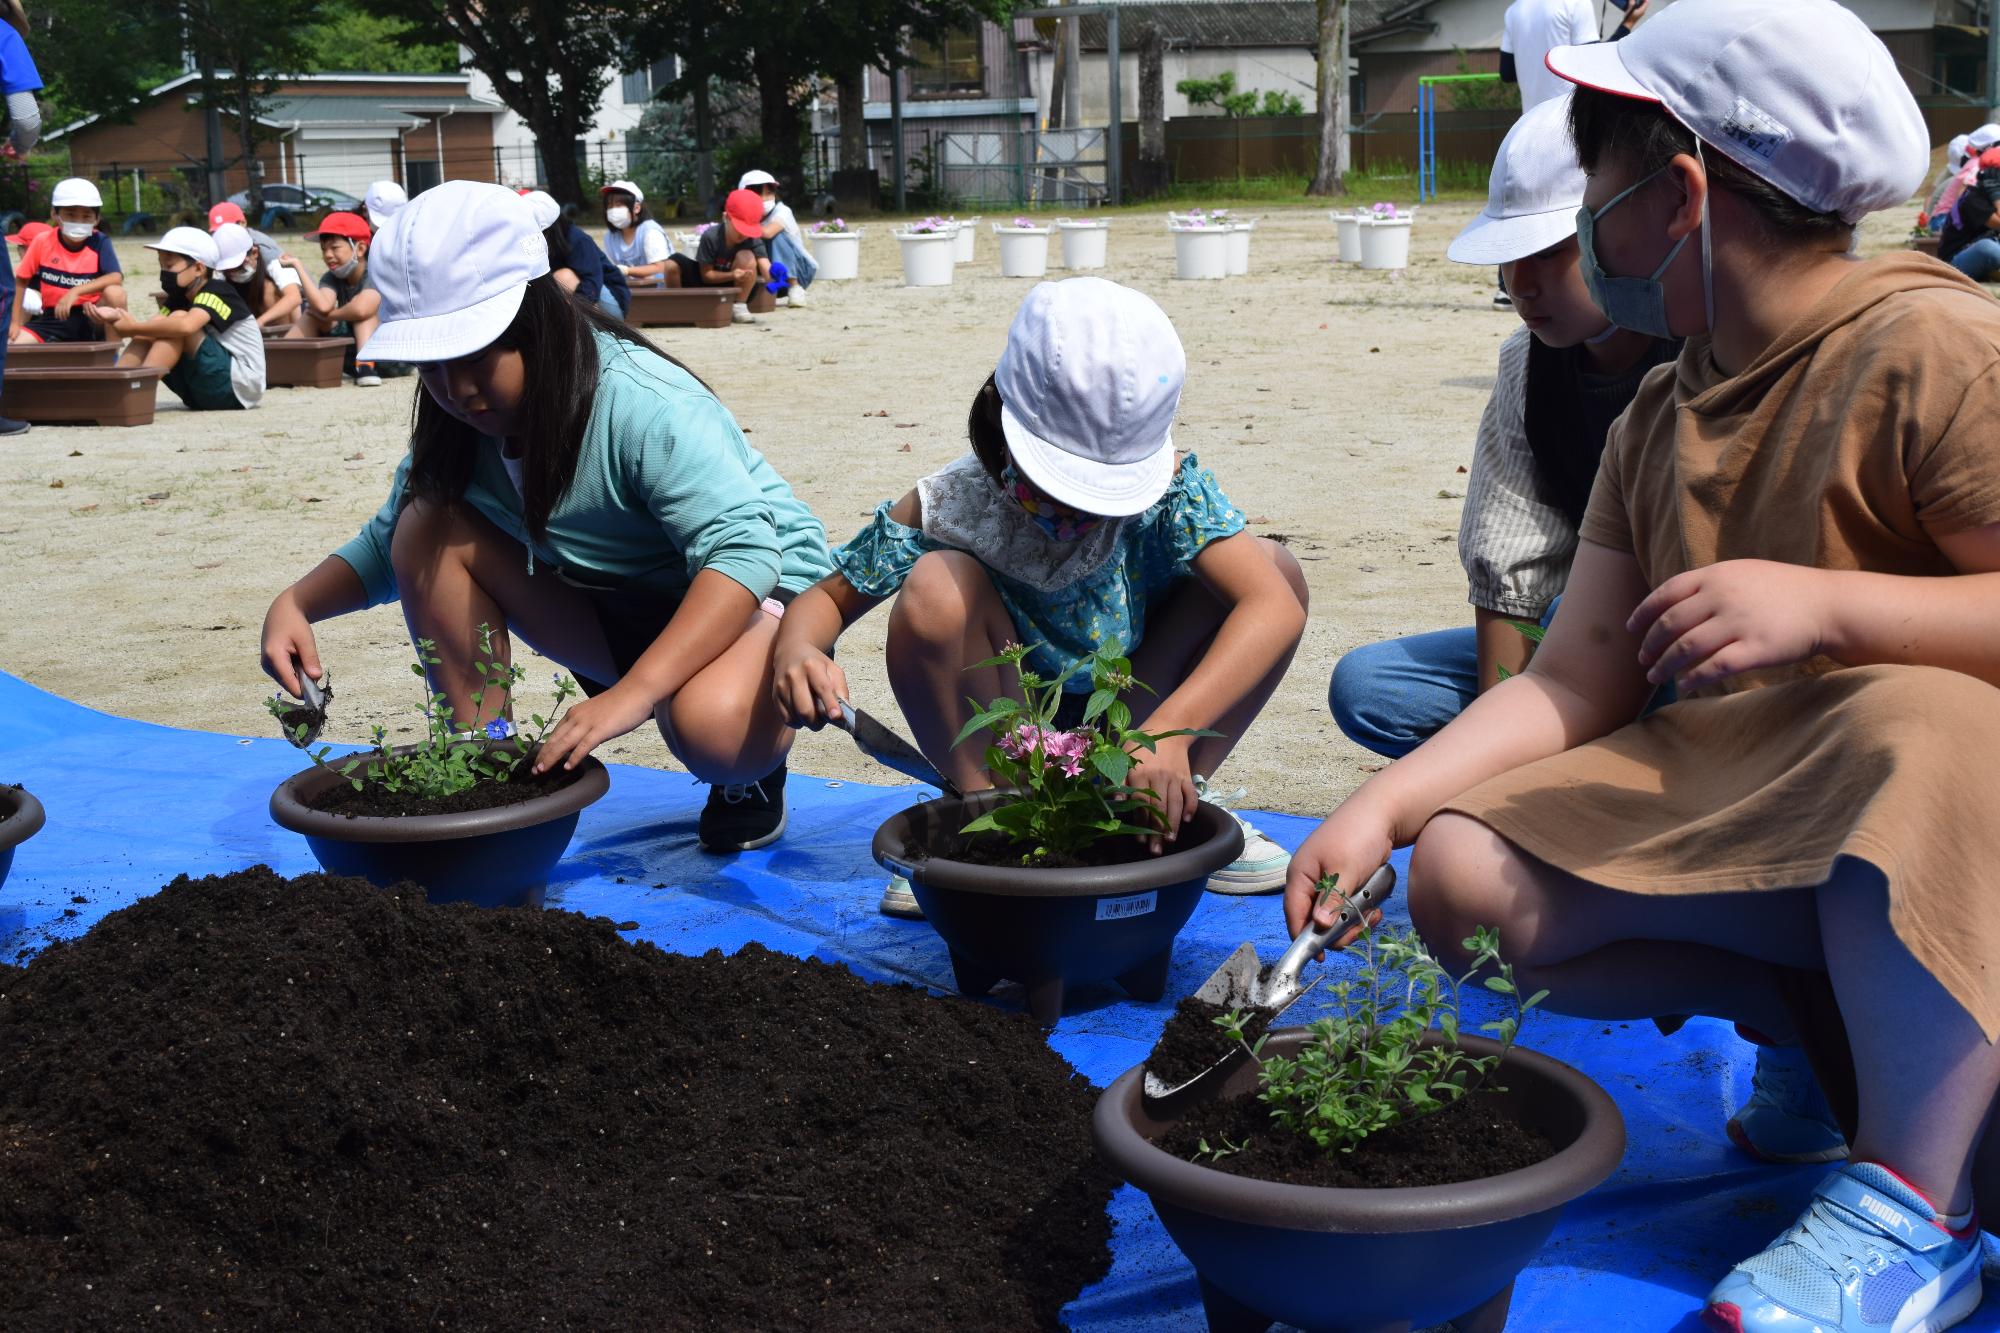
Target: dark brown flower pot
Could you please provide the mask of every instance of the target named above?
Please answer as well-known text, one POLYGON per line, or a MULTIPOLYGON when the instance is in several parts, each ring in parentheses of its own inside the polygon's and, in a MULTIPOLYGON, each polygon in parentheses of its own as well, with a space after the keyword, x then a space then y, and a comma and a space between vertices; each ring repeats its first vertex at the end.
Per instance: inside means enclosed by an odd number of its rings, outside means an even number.
POLYGON ((21 787, 0 785, 0 813, 6 816, 0 819, 0 885, 4 885, 11 869, 16 848, 40 830, 45 822, 44 808, 34 796, 21 787))
MULTIPOLYGON (((1502 1112, 1542 1132, 1558 1150, 1532 1167, 1453 1185, 1368 1190, 1300 1186, 1239 1177, 1183 1160, 1152 1145, 1171 1123, 1148 1116, 1142 1096, 1143 1068, 1128 1070, 1101 1095, 1092 1127, 1098 1151, 1110 1167, 1148 1196, 1167 1231, 1196 1269, 1209 1325, 1217 1333, 1247 1333, 1280 1321, 1317 1333, 1386 1333, 1449 1323, 1462 1333, 1496 1333, 1505 1326, 1514 1278, 1544 1245, 1566 1203, 1602 1183, 1618 1165, 1626 1142, 1622 1117, 1604 1090, 1572 1067, 1517 1045, 1498 1070, 1502 1112)), ((1257 1086, 1257 1067, 1247 1064, 1230 1079, 1221 1096, 1250 1095, 1257 1086)), ((1274 1032, 1267 1050, 1293 1055, 1308 1038, 1301 1028, 1274 1032)), ((1468 1035, 1462 1044, 1478 1054, 1493 1053, 1495 1043, 1468 1035)))
MULTIPOLYGON (((283 781, 270 797, 270 815, 282 827, 304 835, 315 858, 328 873, 361 876, 384 888, 407 880, 423 887, 430 902, 467 902, 486 907, 540 905, 548 879, 570 842, 581 810, 603 796, 609 787, 607 769, 594 756, 578 766, 576 779, 557 791, 501 807, 461 813, 394 817, 345 815, 314 810, 309 803, 346 781, 336 773, 316 765, 283 781)), ((483 742, 489 750, 507 743, 483 742)))
POLYGON ((1209 876, 1241 855, 1242 828, 1220 808, 1203 803, 1171 851, 1114 865, 1052 869, 986 865, 953 859, 968 843, 959 829, 1006 796, 989 790, 965 798, 925 801, 890 818, 879 827, 871 848, 878 864, 908 878, 925 918, 947 944, 960 993, 983 996, 1004 978, 1026 986, 1028 1010, 1038 1022, 1051 1025, 1060 1017, 1067 988, 1114 979, 1137 999, 1156 1000, 1163 996, 1175 937, 1197 907, 1209 876))

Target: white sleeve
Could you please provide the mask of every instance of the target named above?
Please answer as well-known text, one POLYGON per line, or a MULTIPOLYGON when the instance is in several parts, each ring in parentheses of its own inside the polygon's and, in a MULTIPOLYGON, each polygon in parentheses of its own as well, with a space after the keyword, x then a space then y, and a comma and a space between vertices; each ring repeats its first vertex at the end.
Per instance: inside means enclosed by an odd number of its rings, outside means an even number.
POLYGON ((650 221, 640 229, 639 237, 642 247, 642 262, 649 265, 665 261, 671 252, 671 246, 663 229, 655 222, 650 221))
POLYGON ((1576 45, 1599 42, 1603 38, 1596 0, 1571 0, 1565 12, 1557 17, 1552 35, 1551 47, 1567 44, 1576 45))
POLYGON ((281 264, 268 266, 267 273, 277 290, 281 292, 295 286, 300 285, 300 280, 295 270, 281 264))

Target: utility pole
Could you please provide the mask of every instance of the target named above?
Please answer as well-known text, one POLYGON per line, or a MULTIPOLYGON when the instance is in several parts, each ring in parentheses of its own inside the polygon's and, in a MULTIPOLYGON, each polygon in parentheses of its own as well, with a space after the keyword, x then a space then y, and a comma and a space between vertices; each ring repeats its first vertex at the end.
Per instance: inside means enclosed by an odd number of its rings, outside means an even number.
POLYGON ((227 198, 223 161, 219 98, 214 60, 209 44, 203 40, 195 22, 193 2, 182 9, 186 22, 186 38, 195 51, 202 90, 208 206, 227 198))
POLYGON ((2000 15, 1996 15, 1996 10, 2000 10, 2000 0, 1989 0, 1985 6, 1986 36, 1986 99, 1990 118, 2000 121, 2000 15))

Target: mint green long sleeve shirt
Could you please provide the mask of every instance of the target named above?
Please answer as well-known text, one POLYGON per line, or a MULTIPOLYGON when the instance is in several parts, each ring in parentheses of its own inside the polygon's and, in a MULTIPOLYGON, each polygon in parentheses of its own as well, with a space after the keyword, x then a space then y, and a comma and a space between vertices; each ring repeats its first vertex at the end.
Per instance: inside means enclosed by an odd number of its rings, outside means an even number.
MULTIPOLYGON (((498 438, 484 438, 465 501, 523 546, 523 564, 562 570, 566 579, 584 586, 680 595, 702 569, 724 573, 761 600, 777 588, 801 592, 832 570, 823 527, 766 459, 748 444, 729 412, 686 369, 599 331, 600 376, 573 483, 551 512, 542 541, 529 542, 521 497, 506 471, 498 438)), ((334 552, 361 578, 370 607, 398 598, 389 550, 410 466, 407 455, 396 472, 388 500, 357 536, 334 552)))

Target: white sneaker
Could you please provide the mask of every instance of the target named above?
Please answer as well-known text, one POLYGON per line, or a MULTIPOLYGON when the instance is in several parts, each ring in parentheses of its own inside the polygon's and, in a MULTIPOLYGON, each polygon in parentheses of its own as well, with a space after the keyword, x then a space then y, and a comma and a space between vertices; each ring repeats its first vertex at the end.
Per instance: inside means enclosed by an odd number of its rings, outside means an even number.
POLYGON ((1251 895, 1277 892, 1284 887, 1290 860, 1289 853, 1261 833, 1246 819, 1226 807, 1247 794, 1242 787, 1228 794, 1211 793, 1206 777, 1195 775, 1194 780, 1199 796, 1208 803, 1224 809, 1244 832, 1244 846, 1238 858, 1210 876, 1206 891, 1231 895, 1251 895))
POLYGON ((899 875, 892 875, 878 904, 878 909, 881 914, 902 919, 923 920, 924 915, 915 898, 908 879, 899 875))
POLYGON ((732 321, 741 324, 753 324, 758 322, 757 317, 750 312, 747 303, 738 302, 732 306, 732 321))
POLYGON ((804 308, 810 304, 805 287, 794 285, 788 289, 786 300, 787 305, 793 308, 804 308))

